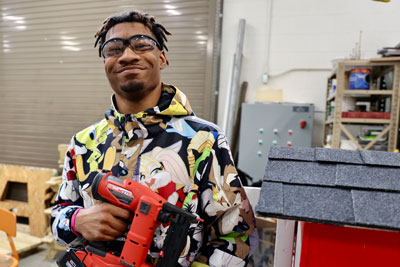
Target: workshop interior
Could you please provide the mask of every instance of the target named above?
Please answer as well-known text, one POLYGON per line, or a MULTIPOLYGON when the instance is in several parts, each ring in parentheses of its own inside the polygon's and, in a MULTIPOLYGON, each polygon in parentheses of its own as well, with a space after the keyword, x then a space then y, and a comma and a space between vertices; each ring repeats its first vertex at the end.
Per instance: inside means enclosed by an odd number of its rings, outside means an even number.
MULTIPOLYGON (((345 0, 329 1, 307 0, 78 0, 0 0, 0 266, 107 266, 93 261, 92 265, 76 265, 64 254, 67 248, 57 244, 52 233, 50 219, 61 183, 66 154, 72 136, 97 121, 104 119, 104 113, 109 108, 112 91, 104 71, 104 62, 94 44, 96 31, 108 15, 127 10, 139 10, 152 15, 169 30, 166 55, 169 64, 161 72, 162 82, 174 85, 185 93, 196 116, 219 126, 226 136, 233 161, 254 213, 257 238, 252 244, 247 266, 260 267, 400 266, 400 19, 400 2, 395 0, 345 0)), ((189 225, 200 220, 187 211, 170 204, 156 193, 138 183, 99 173, 92 187, 94 198, 131 210, 139 209, 147 214, 148 206, 136 202, 136 194, 145 194, 153 200, 152 205, 157 207, 158 223, 171 223, 174 239, 157 266, 175 266, 185 243, 189 225)), ((115 266, 154 266, 146 263, 147 245, 139 246, 128 243, 119 257, 111 253, 103 254, 95 246, 71 255, 80 262, 93 253, 110 258, 115 266), (127 263, 130 259, 140 259, 137 264, 127 263)), ((150 222, 134 218, 130 227, 138 229, 150 222)))

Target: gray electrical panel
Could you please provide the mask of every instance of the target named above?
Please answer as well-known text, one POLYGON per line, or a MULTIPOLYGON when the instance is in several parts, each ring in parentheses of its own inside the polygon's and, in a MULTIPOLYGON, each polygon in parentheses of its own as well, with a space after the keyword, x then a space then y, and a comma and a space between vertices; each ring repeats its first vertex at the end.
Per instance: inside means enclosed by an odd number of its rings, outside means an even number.
POLYGON ((263 178, 267 162, 267 157, 271 146, 311 147, 312 141, 312 133, 314 113, 314 104, 262 103, 250 104, 242 103, 241 123, 239 141, 239 149, 238 168, 245 172, 253 178, 253 182, 256 182, 263 178))

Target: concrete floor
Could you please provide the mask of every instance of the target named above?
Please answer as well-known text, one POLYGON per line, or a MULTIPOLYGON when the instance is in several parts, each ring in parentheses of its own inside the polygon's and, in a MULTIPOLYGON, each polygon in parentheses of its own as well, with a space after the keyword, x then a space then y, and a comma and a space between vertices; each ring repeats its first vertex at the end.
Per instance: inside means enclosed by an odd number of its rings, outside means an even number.
POLYGON ((42 244, 35 250, 29 253, 27 253, 20 255, 20 262, 19 267, 55 267, 59 266, 56 263, 56 259, 52 260, 49 260, 45 258, 48 251, 47 245, 46 244, 42 244))
MULTIPOLYGON (((57 262, 56 264, 56 259, 52 260, 46 259, 46 256, 48 252, 48 248, 46 244, 41 244, 37 249, 30 252, 26 253, 20 255, 20 260, 19 267, 58 267, 57 262)), ((268 267, 273 266, 273 248, 266 247, 266 243, 272 244, 271 242, 263 241, 264 245, 259 245, 248 265, 248 267, 263 266, 268 267), (269 250, 271 255, 267 256, 269 250)), ((267 231, 261 232, 259 231, 259 235, 261 234, 261 236, 270 234, 272 234, 267 231)), ((62 252, 59 252, 57 257, 61 256, 62 252)), ((263 237, 267 240, 270 238, 263 237)))

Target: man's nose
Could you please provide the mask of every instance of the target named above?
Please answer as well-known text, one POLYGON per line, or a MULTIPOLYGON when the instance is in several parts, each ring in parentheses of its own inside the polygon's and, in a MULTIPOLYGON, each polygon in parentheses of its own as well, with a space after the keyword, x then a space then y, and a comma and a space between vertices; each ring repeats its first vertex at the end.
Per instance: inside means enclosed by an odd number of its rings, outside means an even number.
POLYGON ((119 58, 119 61, 127 61, 138 60, 140 57, 140 55, 135 52, 130 45, 127 45, 124 50, 122 54, 119 58))

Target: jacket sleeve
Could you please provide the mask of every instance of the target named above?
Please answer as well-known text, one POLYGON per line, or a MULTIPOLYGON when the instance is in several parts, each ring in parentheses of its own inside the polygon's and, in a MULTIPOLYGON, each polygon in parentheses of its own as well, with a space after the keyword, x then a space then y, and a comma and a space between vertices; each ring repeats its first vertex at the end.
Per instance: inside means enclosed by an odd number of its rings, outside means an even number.
POLYGON ((71 231, 71 218, 76 210, 83 207, 83 199, 80 194, 79 183, 75 166, 74 155, 75 155, 74 144, 74 139, 73 137, 66 153, 62 176, 62 183, 59 189, 56 201, 56 206, 53 208, 51 216, 51 228, 54 238, 59 245, 66 246, 74 246, 83 244, 86 240, 82 237, 78 236, 71 231))
POLYGON ((201 216, 204 220, 205 232, 203 245, 200 250, 200 255, 196 261, 213 266, 246 266, 251 251, 250 242, 256 241, 255 225, 255 220, 253 212, 233 162, 230 150, 225 137, 221 134, 216 136, 216 139, 211 149, 208 153, 208 157, 197 170, 203 173, 201 180, 200 192, 201 196, 201 216))

